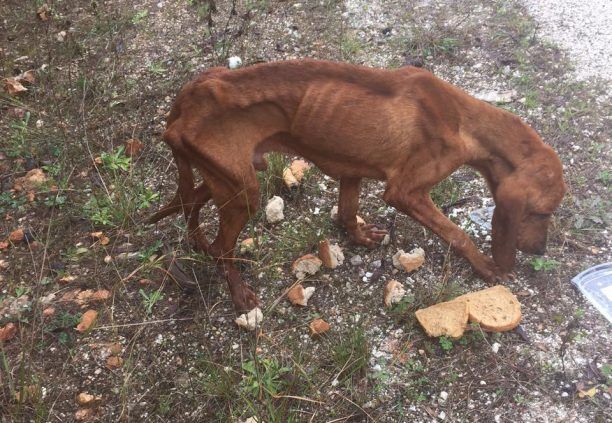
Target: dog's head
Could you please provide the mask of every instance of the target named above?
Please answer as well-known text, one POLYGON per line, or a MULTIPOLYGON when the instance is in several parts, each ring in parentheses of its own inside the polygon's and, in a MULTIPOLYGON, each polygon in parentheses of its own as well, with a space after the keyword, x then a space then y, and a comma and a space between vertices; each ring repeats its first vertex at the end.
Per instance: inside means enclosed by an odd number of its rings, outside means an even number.
POLYGON ((494 261, 504 271, 510 271, 514 265, 516 250, 532 254, 544 254, 546 248, 548 228, 551 216, 561 202, 566 191, 566 186, 563 179, 561 162, 555 152, 549 146, 545 147, 527 159, 509 176, 500 183, 494 194, 496 205, 493 218, 492 249, 494 261))

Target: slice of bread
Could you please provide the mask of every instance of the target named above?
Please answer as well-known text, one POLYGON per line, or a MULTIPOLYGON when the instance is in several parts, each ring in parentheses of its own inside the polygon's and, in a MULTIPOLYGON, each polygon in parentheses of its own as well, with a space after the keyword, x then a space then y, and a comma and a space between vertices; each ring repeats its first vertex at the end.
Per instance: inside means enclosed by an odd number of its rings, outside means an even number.
POLYGON ((482 329, 495 332, 507 331, 517 327, 521 320, 521 307, 519 302, 509 289, 502 285, 498 285, 493 287, 460 296, 454 299, 453 302, 463 302, 467 304, 469 312, 469 320, 473 323, 479 323, 482 329))
POLYGON ((436 304, 427 308, 415 311, 415 316, 428 335, 432 337, 445 336, 449 336, 453 338, 457 338, 461 337, 467 324, 468 318, 468 309, 467 302, 450 301, 436 304))

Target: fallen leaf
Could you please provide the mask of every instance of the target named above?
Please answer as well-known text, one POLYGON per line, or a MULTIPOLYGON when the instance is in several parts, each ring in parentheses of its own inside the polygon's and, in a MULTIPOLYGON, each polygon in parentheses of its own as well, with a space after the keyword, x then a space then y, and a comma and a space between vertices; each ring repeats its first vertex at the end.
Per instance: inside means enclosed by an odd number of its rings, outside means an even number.
POLYGON ((23 92, 27 91, 27 88, 25 87, 18 81, 14 78, 6 78, 4 81, 4 90, 10 95, 15 96, 23 92))
POLYGON ((130 139, 125 142, 125 154, 131 157, 137 156, 142 150, 144 146, 144 145, 140 140, 136 139, 130 139))
POLYGON ((77 325, 76 330, 80 332, 86 332, 95 322, 97 318, 98 314, 98 312, 90 309, 83 314, 81 318, 81 322, 77 325))
POLYGON ((55 309, 54 307, 48 307, 43 310, 42 315, 45 317, 49 317, 54 315, 56 310, 55 309))
POLYGON ((9 245, 9 243, 5 241, 1 241, 0 244, 0 251, 2 251, 8 249, 9 245))
POLYGON ((30 169, 25 176, 17 178, 15 180, 13 188, 17 191, 34 191, 39 188, 48 181, 48 177, 44 173, 42 169, 37 168, 35 169, 30 169))
POLYGON ((29 202, 33 202, 35 199, 35 193, 32 191, 28 191, 26 194, 26 198, 28 201, 29 202))
POLYGON ((23 387, 19 391, 15 393, 15 401, 22 403, 30 399, 37 398, 40 393, 40 389, 35 385, 31 385, 23 387))
POLYGON ((25 82, 29 84, 34 84, 36 79, 35 76, 35 71, 33 70, 29 70, 16 77, 16 79, 20 82, 25 82))
POLYGON ((0 328, 0 342, 4 342, 10 340, 16 336, 17 332, 17 327, 13 322, 6 324, 4 327, 0 328))
POLYGON ((330 327, 330 325, 322 319, 316 319, 311 322, 309 326, 311 333, 311 335, 319 335, 329 331, 330 327))
POLYGON ((122 347, 120 343, 113 343, 109 345, 108 344, 108 349, 111 354, 113 355, 117 355, 121 353, 122 351, 122 347))
POLYGON ((123 363, 123 359, 120 357, 116 356, 112 356, 108 358, 106 362, 106 366, 109 368, 116 368, 121 367, 123 363))
POLYGON ((95 399, 94 395, 89 394, 84 392, 77 394, 77 402, 81 405, 86 405, 91 404, 94 400, 95 399))
POLYGON ((91 297, 92 302, 93 301, 101 301, 106 300, 110 298, 111 294, 108 290, 102 289, 101 290, 95 291, 91 297))
POLYGON ((79 421, 83 421, 88 420, 93 416, 93 410, 90 408, 82 408, 84 409, 80 409, 75 412, 75 420, 79 421))
POLYGON ((591 387, 593 388, 586 390, 579 389, 578 394, 579 397, 582 398, 589 397, 593 397, 598 391, 599 390, 595 387, 591 387))
POLYGON ((59 283, 64 284, 68 284, 72 282, 77 279, 75 276, 68 275, 61 277, 58 281, 59 283))
POLYGON ((42 21, 45 21, 49 20, 50 16, 50 11, 49 6, 45 3, 39 7, 36 13, 38 19, 42 21))
POLYGON ((10 241, 14 243, 23 241, 25 238, 24 230, 21 228, 19 228, 10 233, 9 237, 9 241, 10 241))

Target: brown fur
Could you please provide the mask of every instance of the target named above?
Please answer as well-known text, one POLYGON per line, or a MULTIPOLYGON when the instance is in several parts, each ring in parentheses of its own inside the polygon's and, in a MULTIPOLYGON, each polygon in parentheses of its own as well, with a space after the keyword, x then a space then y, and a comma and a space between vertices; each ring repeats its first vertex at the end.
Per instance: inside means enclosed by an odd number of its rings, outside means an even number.
POLYGON ((201 249, 215 257, 226 274, 233 302, 238 310, 251 310, 259 300, 242 280, 233 263, 233 252, 238 236, 249 218, 259 208, 259 188, 255 172, 266 168, 264 153, 274 151, 303 156, 340 182, 339 220, 354 242, 372 247, 385 235, 372 225, 358 226, 356 218, 361 178, 371 178, 386 181, 385 202, 410 216, 437 234, 468 260, 479 275, 491 283, 507 277, 513 266, 517 249, 540 254, 545 247, 548 219, 561 201, 565 191, 560 160, 550 147, 544 144, 536 132, 512 114, 471 97, 459 89, 418 68, 407 67, 396 70, 384 70, 323 61, 301 60, 256 65, 233 72, 222 68, 210 69, 182 88, 171 112, 164 138, 172 150, 179 172, 178 190, 172 202, 153 216, 151 222, 182 210, 187 218, 189 232, 201 249), (436 208, 428 194, 432 188, 463 164, 476 169, 486 178, 496 204, 493 220, 493 259, 482 254, 468 236, 436 208), (198 219, 200 208, 211 198, 219 209, 220 223, 217 238, 210 245, 200 230, 198 219), (194 189, 193 167, 202 175, 203 183, 194 189))

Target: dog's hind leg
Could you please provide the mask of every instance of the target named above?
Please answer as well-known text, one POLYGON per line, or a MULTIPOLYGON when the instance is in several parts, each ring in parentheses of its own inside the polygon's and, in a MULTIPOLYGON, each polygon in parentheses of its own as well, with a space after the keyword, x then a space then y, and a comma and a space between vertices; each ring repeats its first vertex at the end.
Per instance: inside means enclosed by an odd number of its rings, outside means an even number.
MULTIPOLYGON (((259 302, 257 297, 247 284, 243 282, 239 271, 235 265, 234 251, 238 237, 251 216, 255 214, 259 206, 259 185, 256 178, 255 172, 250 163, 246 163, 243 168, 252 168, 240 181, 230 179, 227 174, 220 175, 217 171, 208 172, 206 176, 212 195, 213 199, 219 210, 219 230, 216 238, 208 249, 209 254, 213 256, 226 277, 232 301, 237 311, 248 311, 258 306, 259 302)), ((220 165, 217 169, 223 169, 220 165)))
POLYGON ((359 197, 361 178, 340 178, 340 187, 338 211, 338 221, 341 226, 345 228, 352 242, 360 245, 364 245, 370 248, 374 248, 384 237, 388 231, 378 229, 375 225, 371 224, 359 225, 357 219, 357 215, 359 204, 359 197))

